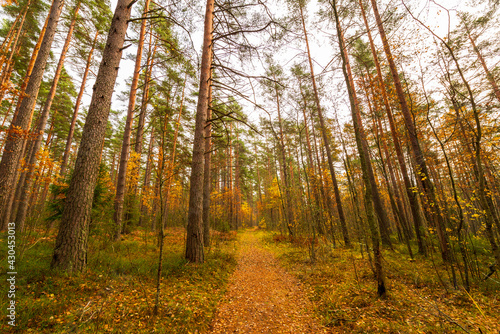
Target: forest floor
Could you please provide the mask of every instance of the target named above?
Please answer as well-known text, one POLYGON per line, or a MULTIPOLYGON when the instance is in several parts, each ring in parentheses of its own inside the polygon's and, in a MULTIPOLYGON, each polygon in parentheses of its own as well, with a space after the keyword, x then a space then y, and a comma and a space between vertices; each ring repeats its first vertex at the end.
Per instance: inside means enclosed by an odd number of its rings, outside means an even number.
POLYGON ((377 286, 372 269, 370 255, 363 251, 358 245, 350 249, 339 247, 332 247, 331 243, 321 238, 316 243, 314 249, 316 261, 311 261, 311 243, 304 237, 291 240, 285 235, 257 232, 268 250, 272 252, 289 273, 300 279, 314 306, 314 312, 324 326, 334 333, 449 333, 500 334, 500 273, 496 272, 489 280, 483 281, 489 257, 475 251, 478 260, 477 271, 471 279, 470 292, 465 290, 458 274, 457 287, 453 287, 449 266, 444 265, 437 254, 425 258, 419 255, 411 259, 402 245, 395 245, 394 250, 383 250, 383 266, 387 277, 388 297, 381 300, 376 293, 377 286))
MULTIPOLYGON (((472 276, 470 293, 451 284, 449 269, 436 257, 409 259, 404 247, 395 244, 394 251, 383 250, 384 268, 388 278, 388 298, 378 299, 369 256, 357 245, 350 249, 334 247, 327 240, 319 239, 315 246, 316 262, 310 260, 310 245, 304 237, 291 240, 287 236, 261 230, 244 230, 228 233, 212 232, 212 246, 206 250, 205 264, 189 264, 184 259, 185 229, 180 227, 166 229, 159 313, 154 315, 158 261, 157 235, 151 231, 139 230, 126 235, 118 242, 109 242, 111 235, 94 232, 89 240, 88 266, 84 273, 72 276, 49 270, 55 239, 55 231, 32 231, 23 237, 17 252, 16 309, 16 328, 8 327, 6 315, 8 298, 0 297, 0 333, 170 333, 181 334, 210 333, 472 333, 500 333, 500 273, 495 273, 488 281, 483 280, 489 257, 478 247, 476 273, 472 276)), ((0 233, 0 260, 5 266, 7 250, 6 233, 0 233)), ((0 288, 7 295, 7 281, 2 280, 0 288)))
POLYGON ((312 312, 312 305, 299 280, 286 272, 278 262, 274 254, 265 248, 262 242, 262 235, 252 231, 246 231, 240 235, 239 240, 240 244, 237 256, 238 265, 230 280, 227 294, 218 308, 213 327, 213 333, 321 333, 326 332, 312 312))
MULTIPOLYGON (((23 236, 16 253, 16 327, 7 324, 7 282, 4 278, 0 285, 3 294, 0 298, 0 333, 173 333, 177 334, 204 333, 210 330, 218 304, 225 294, 228 281, 236 266, 235 256, 238 245, 235 232, 226 233, 212 232, 212 247, 205 249, 205 262, 201 264, 190 264, 184 259, 185 229, 180 227, 169 227, 165 233, 159 311, 155 316, 153 312, 156 296, 158 260, 157 233, 141 229, 125 235, 119 243, 110 241, 112 235, 93 232, 89 239, 88 266, 82 274, 70 275, 50 270, 50 262, 53 253, 56 231, 34 230, 23 236)), ((0 252, 1 272, 5 273, 7 248, 6 233, 0 233, 0 252)))

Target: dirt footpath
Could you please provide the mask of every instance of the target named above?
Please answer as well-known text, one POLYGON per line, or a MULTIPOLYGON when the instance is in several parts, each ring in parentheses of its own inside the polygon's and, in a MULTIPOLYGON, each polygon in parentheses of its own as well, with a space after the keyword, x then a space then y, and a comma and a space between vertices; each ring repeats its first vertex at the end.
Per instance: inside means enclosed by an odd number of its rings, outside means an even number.
POLYGON ((230 281, 227 294, 222 302, 216 315, 213 327, 213 333, 327 333, 326 329, 321 326, 313 315, 311 303, 301 288, 300 282, 285 271, 278 263, 273 254, 263 248, 261 241, 255 232, 248 231, 241 235, 238 257, 238 265, 230 281))

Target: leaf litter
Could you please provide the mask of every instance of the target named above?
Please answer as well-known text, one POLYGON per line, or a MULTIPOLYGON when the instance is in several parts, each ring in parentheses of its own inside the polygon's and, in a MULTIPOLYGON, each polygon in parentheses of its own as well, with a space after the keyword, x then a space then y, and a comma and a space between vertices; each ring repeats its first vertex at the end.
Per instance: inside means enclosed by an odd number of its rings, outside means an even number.
POLYGON ((312 305, 300 281, 288 273, 278 262, 275 256, 269 251, 265 249, 258 234, 253 231, 240 234, 240 245, 237 256, 238 262, 237 268, 230 279, 227 293, 220 305, 213 324, 213 333, 292 333, 296 334, 303 333, 327 333, 327 329, 321 326, 318 319, 314 315, 312 305))

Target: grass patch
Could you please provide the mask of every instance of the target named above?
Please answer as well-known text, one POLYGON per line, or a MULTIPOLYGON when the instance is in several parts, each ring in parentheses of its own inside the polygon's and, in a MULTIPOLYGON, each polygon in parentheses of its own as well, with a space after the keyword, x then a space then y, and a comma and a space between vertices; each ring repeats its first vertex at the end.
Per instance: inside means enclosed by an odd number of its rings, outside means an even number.
POLYGON ((499 314, 500 316, 499 284, 487 282, 474 282, 470 294, 461 288, 457 290, 450 286, 446 267, 437 259, 438 255, 434 254, 434 265, 429 258, 417 257, 413 262, 403 249, 383 252, 385 269, 388 279, 389 294, 387 299, 379 299, 376 295, 376 282, 365 251, 363 255, 359 250, 334 248, 322 239, 316 247, 317 262, 313 264, 310 262, 307 248, 287 241, 268 232, 261 232, 267 248, 276 254, 284 266, 304 283, 311 299, 315 306, 315 311, 324 325, 331 328, 336 333, 498 333, 500 329, 499 314), (447 286, 443 287, 443 280, 447 286), (440 277, 436 274, 436 268, 440 277))
MULTIPOLYGON (((49 268, 55 240, 53 235, 43 238, 35 233, 31 240, 27 240, 24 255, 16 264, 18 274, 16 296, 17 306, 16 329, 2 321, 0 332, 39 333, 149 333, 153 332, 186 333, 202 332, 209 329, 219 301, 225 293, 228 279, 236 266, 234 237, 224 235, 222 239, 216 234, 213 248, 206 250, 205 263, 198 265, 187 263, 184 259, 184 228, 169 228, 166 232, 164 248, 163 273, 161 287, 159 316, 152 315, 156 293, 156 277, 158 266, 158 250, 156 236, 151 232, 138 231, 124 236, 123 240, 117 243, 93 237, 89 242, 89 255, 87 271, 79 275, 69 276, 60 272, 52 272, 49 268)), ((6 237, 4 233, 0 237, 2 262, 6 263, 6 237)), ((1 298, 2 318, 6 319, 7 298, 1 298)), ((6 291, 6 281, 2 280, 2 291, 6 291)))

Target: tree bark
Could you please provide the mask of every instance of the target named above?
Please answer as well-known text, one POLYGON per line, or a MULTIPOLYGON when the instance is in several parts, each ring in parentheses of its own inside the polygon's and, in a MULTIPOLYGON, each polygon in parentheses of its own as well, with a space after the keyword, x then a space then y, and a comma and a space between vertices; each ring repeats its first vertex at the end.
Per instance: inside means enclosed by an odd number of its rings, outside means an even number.
POLYGON ((319 183, 314 162, 312 155, 313 150, 310 141, 310 137, 306 111, 307 105, 307 101, 305 96, 302 90, 302 86, 300 86, 301 93, 304 104, 304 106, 302 109, 304 120, 304 125, 306 141, 307 149, 307 155, 309 166, 308 168, 304 170, 304 172, 307 178, 311 177, 311 182, 308 182, 308 191, 309 189, 309 183, 313 193, 314 198, 314 202, 315 206, 313 210, 315 219, 317 223, 317 230, 319 234, 324 234, 324 230, 321 211, 321 206, 320 195, 318 189, 318 183, 319 183))
POLYGON ((53 269, 60 269, 70 272, 80 272, 86 267, 87 259, 87 249, 88 231, 94 190, 97 180, 101 155, 111 104, 111 100, 121 59, 122 51, 131 10, 134 0, 118 0, 114 15, 109 32, 101 63, 93 90, 92 98, 85 124, 73 174, 67 194, 51 265, 53 269))
POLYGON ((209 100, 209 84, 211 69, 212 57, 213 23, 214 0, 207 0, 204 28, 204 36, 201 67, 199 93, 198 98, 192 159, 190 183, 190 190, 185 257, 189 262, 204 263, 203 232, 203 187, 205 142, 204 139, 204 128, 206 124, 208 104, 209 100))

